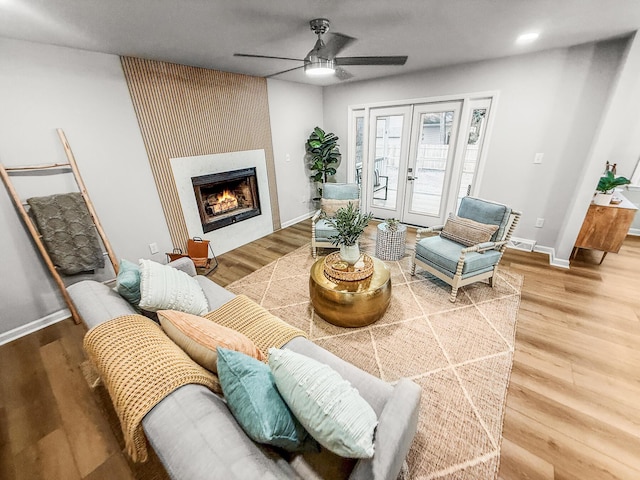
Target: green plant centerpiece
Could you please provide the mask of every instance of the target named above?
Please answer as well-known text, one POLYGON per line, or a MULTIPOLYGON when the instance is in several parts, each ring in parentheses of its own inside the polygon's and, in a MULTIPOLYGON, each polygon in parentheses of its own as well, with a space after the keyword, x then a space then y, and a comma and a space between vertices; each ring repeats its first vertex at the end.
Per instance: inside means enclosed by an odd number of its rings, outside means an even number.
POLYGON ((630 180, 622 176, 616 176, 611 170, 607 170, 605 174, 600 177, 596 190, 596 195, 594 198, 594 203, 598 205, 608 205, 611 201, 615 188, 621 186, 626 185, 631 183, 630 180))
POLYGON ((337 142, 338 138, 335 134, 326 132, 319 127, 315 127, 314 130, 306 141, 306 151, 308 155, 310 171, 315 172, 309 177, 315 182, 319 182, 326 183, 330 177, 336 174, 338 164, 341 156, 337 142))
POLYGON ((370 213, 361 213, 353 202, 349 202, 347 206, 338 209, 334 216, 323 216, 327 223, 336 230, 335 234, 329 237, 333 244, 340 247, 340 258, 350 264, 356 263, 360 257, 358 241, 360 237, 368 225, 373 215, 370 213))

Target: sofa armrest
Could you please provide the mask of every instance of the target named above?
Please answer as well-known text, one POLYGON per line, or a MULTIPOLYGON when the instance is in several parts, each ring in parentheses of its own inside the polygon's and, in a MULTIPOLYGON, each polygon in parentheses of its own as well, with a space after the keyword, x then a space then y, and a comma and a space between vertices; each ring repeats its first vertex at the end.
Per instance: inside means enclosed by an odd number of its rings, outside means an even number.
POLYGON ((322 213, 322 210, 320 209, 316 211, 312 218, 312 223, 314 224, 319 220, 322 213))
POLYGON ((99 324, 120 316, 136 314, 136 309, 114 290, 106 285, 93 280, 86 280, 67 286, 67 290, 80 316, 88 329, 92 328, 99 324))
POLYGON ((402 465, 408 453, 417 430, 419 409, 421 394, 421 388, 411 380, 401 379, 397 383, 380 416, 375 436, 375 452, 373 458, 358 460, 348 480, 395 480, 401 471, 402 465))
POLYGON ((182 257, 168 263, 168 265, 172 267, 182 271, 188 274, 193 277, 197 276, 197 272, 194 264, 191 258, 187 257, 182 257))

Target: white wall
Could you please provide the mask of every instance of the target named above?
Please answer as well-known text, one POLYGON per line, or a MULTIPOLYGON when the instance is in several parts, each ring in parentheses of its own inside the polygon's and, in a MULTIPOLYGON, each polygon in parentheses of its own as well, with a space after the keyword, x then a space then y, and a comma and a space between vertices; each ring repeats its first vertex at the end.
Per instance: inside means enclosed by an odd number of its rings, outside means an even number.
POLYGON ((482 62, 454 66, 377 80, 327 87, 324 93, 325 126, 343 139, 347 139, 347 109, 349 105, 431 97, 487 91, 499 91, 500 95, 481 188, 480 196, 506 203, 524 212, 515 236, 535 240, 544 245, 554 247, 583 164, 588 154, 591 140, 606 102, 627 40, 616 40, 482 62), (532 163, 536 151, 545 153, 544 162, 538 166, 532 163), (533 227, 537 217, 546 218, 542 229, 533 227))
POLYGON ((282 226, 286 227, 308 217, 315 207, 310 200, 314 195, 313 186, 309 179, 310 173, 306 167, 305 156, 305 142, 316 126, 323 126, 323 92, 321 87, 271 79, 267 79, 267 84, 273 147, 276 170, 278 197, 282 226))
POLYGON ((635 123, 638 119, 637 106, 640 99, 640 87, 638 80, 640 73, 640 36, 636 33, 627 43, 622 63, 614 80, 606 106, 599 118, 598 125, 592 139, 589 152, 585 159, 583 174, 579 177, 572 200, 568 208, 567 220, 562 226, 556 248, 559 256, 568 258, 572 251, 575 240, 579 232, 596 184, 603 171, 603 164, 608 160, 613 163, 619 163, 618 174, 630 175, 632 164, 630 155, 618 157, 625 149, 627 145, 638 145, 638 140, 632 136, 636 129, 635 123))
MULTIPOLYGON (((625 197, 632 203, 637 207, 640 208, 640 187, 636 186, 630 186, 622 192, 625 197)), ((634 235, 640 235, 640 214, 636 213, 636 214, 630 228, 630 233, 634 235)))
MULTIPOLYGON (((141 257, 164 261, 164 252, 171 251, 171 243, 128 90, 118 57, 52 46, 0 39, 0 160, 7 166, 65 162, 66 158, 55 131, 57 127, 63 128, 71 145, 81 173, 106 233, 118 257, 136 260, 141 257), (150 255, 148 243, 158 243, 160 254, 150 255)), ((51 315, 64 308, 64 303, 21 222, 4 188, 0 188, 0 218, 3 226, 0 235, 0 262, 2 269, 0 280, 0 334, 51 315)), ((72 175, 55 175, 28 179, 16 178, 16 185, 24 198, 68 191, 75 186, 72 175)))
POLYGON ((620 97, 621 107, 615 111, 612 119, 614 123, 612 130, 608 134, 612 135, 610 162, 617 163, 617 174, 631 178, 640 158, 640 35, 637 31, 634 38, 630 40, 629 47, 625 53, 624 64, 618 84, 616 85, 617 93, 620 97))

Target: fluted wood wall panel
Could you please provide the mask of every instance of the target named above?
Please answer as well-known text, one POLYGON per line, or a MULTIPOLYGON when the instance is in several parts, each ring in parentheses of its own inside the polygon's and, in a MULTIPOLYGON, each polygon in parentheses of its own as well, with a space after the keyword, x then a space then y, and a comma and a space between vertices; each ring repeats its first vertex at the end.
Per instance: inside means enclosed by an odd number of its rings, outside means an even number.
POLYGON ((173 244, 184 248, 188 234, 170 164, 170 158, 183 157, 259 149, 264 149, 266 158, 269 189, 274 230, 280 229, 280 223, 270 125, 266 79, 262 78, 129 57, 120 57, 136 113, 173 244))

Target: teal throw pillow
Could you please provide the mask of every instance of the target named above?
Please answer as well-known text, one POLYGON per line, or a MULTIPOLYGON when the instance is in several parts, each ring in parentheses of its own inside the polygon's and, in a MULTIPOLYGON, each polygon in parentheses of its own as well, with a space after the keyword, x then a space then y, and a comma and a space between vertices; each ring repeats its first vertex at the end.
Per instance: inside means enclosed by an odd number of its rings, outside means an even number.
POLYGON ((141 279, 140 272, 138 265, 122 258, 119 263, 119 270, 116 281, 116 291, 131 304, 135 306, 139 304, 141 299, 140 286, 141 279))
POLYGON ((272 375, 269 366, 243 353, 218 347, 217 352, 217 368, 219 380, 228 406, 235 418, 248 436, 255 441, 279 447, 291 452, 306 450, 313 447, 307 444, 313 441, 291 412, 279 394, 272 375))
POLYGON ((329 366, 295 352, 271 348, 269 352, 269 365, 279 392, 295 416, 311 435, 324 447, 340 456, 348 458, 371 458, 374 453, 374 432, 377 425, 377 417, 371 406, 361 397, 356 389, 329 366))

